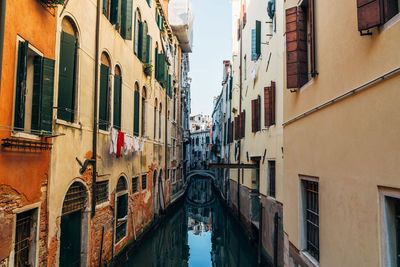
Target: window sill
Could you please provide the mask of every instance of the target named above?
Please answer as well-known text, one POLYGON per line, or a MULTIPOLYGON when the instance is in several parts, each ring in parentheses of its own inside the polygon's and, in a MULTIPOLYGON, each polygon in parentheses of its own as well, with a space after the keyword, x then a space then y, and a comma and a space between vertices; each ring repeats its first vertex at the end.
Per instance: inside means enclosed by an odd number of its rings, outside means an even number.
POLYGON ((74 123, 65 121, 60 119, 56 119, 56 124, 65 126, 73 128, 80 129, 81 131, 82 127, 82 126, 80 122, 78 123, 74 123))
POLYGON ((110 204, 110 200, 107 201, 99 204, 96 204, 96 210, 103 208, 109 205, 110 204))
POLYGON ((303 250, 301 250, 300 253, 301 257, 310 265, 312 266, 319 267, 319 262, 312 256, 307 252, 303 250))
POLYGON ((37 135, 35 135, 30 133, 20 132, 11 132, 11 137, 19 138, 23 138, 33 140, 39 141, 42 139, 37 135))
POLYGON ((400 13, 399 13, 393 17, 383 25, 380 27, 379 28, 379 32, 381 33, 389 29, 400 21, 400 13))

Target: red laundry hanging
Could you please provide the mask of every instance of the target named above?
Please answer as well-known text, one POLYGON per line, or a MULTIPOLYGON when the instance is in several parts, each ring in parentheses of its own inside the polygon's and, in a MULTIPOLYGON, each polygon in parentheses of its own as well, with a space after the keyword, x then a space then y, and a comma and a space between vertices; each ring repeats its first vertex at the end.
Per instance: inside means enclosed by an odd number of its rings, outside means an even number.
POLYGON ((118 135, 117 144, 117 148, 116 157, 119 158, 120 158, 121 152, 121 148, 123 147, 124 143, 124 134, 123 132, 119 132, 118 135))

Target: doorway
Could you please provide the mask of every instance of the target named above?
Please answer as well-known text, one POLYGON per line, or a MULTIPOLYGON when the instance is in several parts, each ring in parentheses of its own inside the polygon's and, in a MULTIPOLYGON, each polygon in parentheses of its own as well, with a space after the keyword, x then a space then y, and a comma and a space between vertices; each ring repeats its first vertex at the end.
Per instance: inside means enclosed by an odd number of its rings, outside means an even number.
POLYGON ((60 230, 61 228, 60 237, 60 246, 59 267, 78 267, 86 264, 82 259, 82 255, 85 255, 82 245, 82 230, 84 215, 84 211, 87 206, 87 191, 83 184, 79 182, 75 182, 70 187, 65 197, 62 210, 61 223, 60 230))

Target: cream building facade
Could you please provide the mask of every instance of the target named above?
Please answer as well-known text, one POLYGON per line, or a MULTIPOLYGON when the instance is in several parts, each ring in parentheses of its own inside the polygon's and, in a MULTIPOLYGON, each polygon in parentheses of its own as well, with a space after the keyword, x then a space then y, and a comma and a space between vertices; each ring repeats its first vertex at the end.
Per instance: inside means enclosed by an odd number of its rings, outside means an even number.
POLYGON ((336 1, 334 5, 328 1, 299 1, 289 0, 285 3, 286 15, 286 60, 284 101, 284 210, 283 222, 289 241, 289 256, 286 262, 288 266, 383 266, 399 266, 399 191, 400 187, 399 172, 400 145, 398 138, 400 133, 399 94, 400 78, 399 74, 400 58, 398 47, 400 40, 400 18, 398 1, 336 1))
POLYGON ((95 266, 109 260, 131 240, 137 237, 158 213, 164 210, 182 187, 182 147, 180 67, 182 52, 178 40, 168 23, 168 1, 106 1, 83 0, 67 2, 64 8, 59 8, 56 44, 56 50, 54 131, 63 135, 54 139, 51 160, 48 197, 49 235, 49 264, 62 265, 64 260, 80 262, 81 266, 95 266), (117 151, 110 152, 113 146, 111 142, 122 142, 127 147, 134 147, 127 152, 122 146, 120 158, 117 151), (96 17, 99 23, 96 29, 96 17))
POLYGON ((272 263, 283 264, 283 229, 282 225, 283 181, 283 134, 282 130, 283 114, 283 93, 284 85, 283 76, 284 16, 283 3, 277 0, 274 5, 269 7, 267 3, 249 0, 243 1, 232 1, 233 41, 232 68, 233 84, 232 88, 231 113, 232 122, 230 132, 232 139, 230 150, 230 164, 250 164, 257 167, 254 169, 242 168, 230 170, 230 202, 234 210, 240 213, 241 220, 249 230, 256 228, 262 241, 263 254, 272 263))

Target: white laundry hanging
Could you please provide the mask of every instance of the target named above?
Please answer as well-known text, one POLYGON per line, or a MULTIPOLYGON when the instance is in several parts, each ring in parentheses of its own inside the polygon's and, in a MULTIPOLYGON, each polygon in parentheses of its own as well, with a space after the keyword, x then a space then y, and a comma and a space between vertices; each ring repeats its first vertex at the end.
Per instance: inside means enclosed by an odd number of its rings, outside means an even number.
POLYGON ((115 154, 117 151, 117 144, 118 134, 118 130, 117 130, 113 128, 111 128, 110 133, 111 140, 110 145, 110 154, 115 154))

